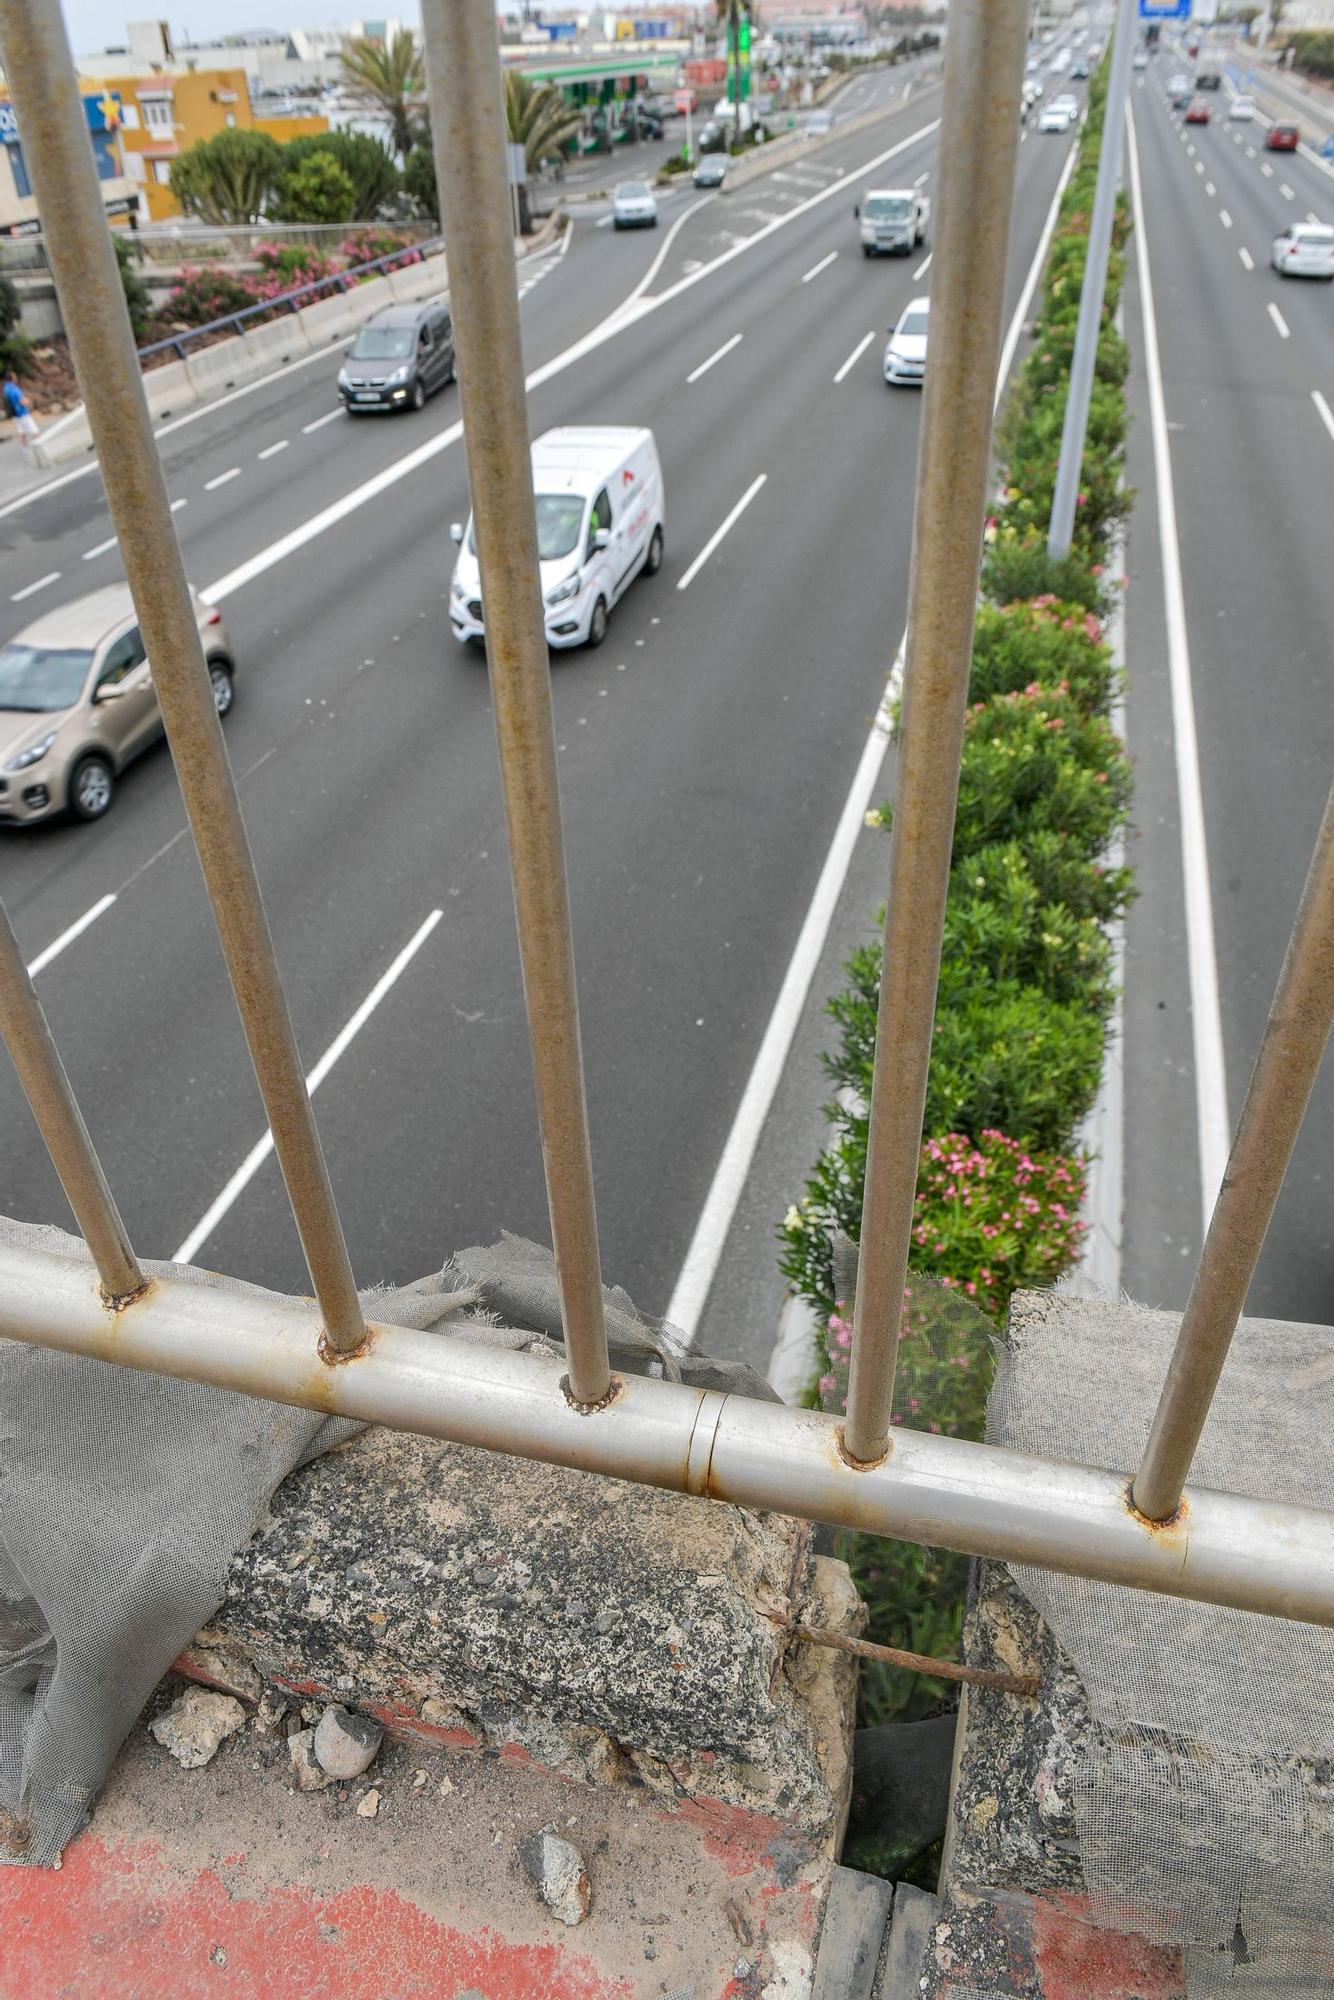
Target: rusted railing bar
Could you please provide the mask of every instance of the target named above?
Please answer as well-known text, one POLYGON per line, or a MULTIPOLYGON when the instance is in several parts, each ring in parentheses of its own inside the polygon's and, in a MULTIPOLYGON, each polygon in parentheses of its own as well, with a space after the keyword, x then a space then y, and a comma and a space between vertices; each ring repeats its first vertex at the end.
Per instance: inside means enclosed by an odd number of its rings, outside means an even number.
POLYGON ((424 0, 422 18, 475 529, 539 1125, 568 1359, 568 1394, 583 1409, 602 1404, 611 1386, 604 1322, 599 1251, 561 820, 521 341, 504 144, 506 131, 495 14, 488 0, 424 0))
POLYGON ((909 1251, 953 834, 990 463, 994 389, 1000 348, 1010 220, 1020 132, 1019 110, 1028 27, 1028 0, 953 0, 946 51, 932 288, 930 349, 919 456, 904 687, 889 864, 889 879, 844 1449, 851 1462, 874 1463, 887 1451, 897 1348, 909 1251))
POLYGON ((0 904, 0 1031, 79 1228, 96 1264, 107 1303, 118 1303, 143 1291, 145 1282, 18 946, 7 912, 0 904))
POLYGON ((359 1349, 366 1336, 352 1271, 315 1124, 203 653, 195 608, 177 543, 112 244, 101 202, 77 81, 58 0, 0 0, 0 47, 40 211, 55 282, 128 579, 212 908, 330 1348, 342 1355, 359 1349))
POLYGON ((1334 1021, 1334 790, 1332 786, 1257 1059, 1133 1493, 1134 1503, 1149 1520, 1164 1521, 1175 1513, 1246 1298, 1334 1021))

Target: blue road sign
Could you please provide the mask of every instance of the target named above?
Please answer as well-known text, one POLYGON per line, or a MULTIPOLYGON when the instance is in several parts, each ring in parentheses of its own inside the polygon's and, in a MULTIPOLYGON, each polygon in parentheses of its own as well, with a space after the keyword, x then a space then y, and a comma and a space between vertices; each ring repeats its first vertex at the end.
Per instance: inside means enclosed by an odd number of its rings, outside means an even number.
POLYGON ((1191 11, 1191 0, 1138 0, 1138 13, 1140 20, 1189 20, 1191 11))

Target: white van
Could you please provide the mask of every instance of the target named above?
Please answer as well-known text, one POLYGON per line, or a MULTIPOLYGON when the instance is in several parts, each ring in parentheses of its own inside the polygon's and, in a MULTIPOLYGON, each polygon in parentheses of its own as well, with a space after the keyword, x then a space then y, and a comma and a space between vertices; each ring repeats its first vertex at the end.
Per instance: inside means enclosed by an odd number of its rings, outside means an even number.
MULTIPOLYGON (((551 429, 531 445, 541 578, 547 639, 552 648, 602 644, 610 610, 639 573, 655 574, 662 565, 664 546, 664 499, 662 473, 654 436, 647 428, 581 426, 551 429)), ((460 547, 450 592, 450 620, 459 641, 483 642, 484 629, 479 568, 471 516, 465 528, 455 523, 450 532, 460 547)))

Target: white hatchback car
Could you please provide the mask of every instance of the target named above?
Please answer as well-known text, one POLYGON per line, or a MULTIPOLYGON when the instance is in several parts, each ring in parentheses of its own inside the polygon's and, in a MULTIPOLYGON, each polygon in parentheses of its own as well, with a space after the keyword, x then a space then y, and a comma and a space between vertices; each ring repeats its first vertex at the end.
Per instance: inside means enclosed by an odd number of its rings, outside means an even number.
POLYGON ((1227 115, 1230 122, 1253 122, 1258 114, 1254 98, 1246 95, 1237 95, 1232 99, 1227 115))
POLYGON ((1067 107, 1053 101, 1043 105, 1039 114, 1039 132, 1061 134, 1068 132, 1073 121, 1070 113, 1067 107))
POLYGON ((627 227, 657 227, 658 213, 656 199, 651 185, 645 181, 626 181, 617 184, 613 191, 612 204, 613 227, 617 230, 627 227))
POLYGON ((1334 227, 1316 223, 1302 222, 1293 224, 1274 239, 1271 256, 1272 265, 1283 277, 1306 276, 1334 282, 1334 227))
POLYGON ((884 353, 883 368, 885 382, 892 386, 904 385, 921 386, 924 378, 928 339, 929 297, 922 296, 911 301, 892 331, 884 353))

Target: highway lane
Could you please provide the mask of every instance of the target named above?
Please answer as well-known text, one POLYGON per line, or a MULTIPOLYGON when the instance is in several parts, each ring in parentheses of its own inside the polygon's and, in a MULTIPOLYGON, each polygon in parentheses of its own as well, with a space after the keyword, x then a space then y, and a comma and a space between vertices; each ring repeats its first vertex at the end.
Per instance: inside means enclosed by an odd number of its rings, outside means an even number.
MULTIPOLYGON (((618 608, 604 649, 558 658, 553 670, 607 1270, 654 1306, 665 1303, 898 640, 906 595, 918 402, 879 381, 879 335, 917 286, 914 263, 865 265, 841 197, 831 197, 534 391, 533 429, 569 420, 651 421, 667 467, 669 562, 618 608), (677 586, 716 528, 761 473, 766 484, 686 591, 677 586), (742 341, 691 386, 685 377, 738 331, 742 341), (834 378, 872 329, 877 337, 836 385, 834 378), (803 284, 831 247, 841 255, 803 284)), ((304 1052, 312 1064, 437 908, 445 913, 321 1089, 317 1105, 358 1270, 364 1279, 426 1268, 449 1247, 506 1226, 545 1235, 488 695, 480 661, 455 649, 443 626, 449 555, 442 527, 466 506, 463 455, 449 450, 393 490, 393 502, 349 517, 235 594, 225 609, 251 676, 228 733, 304 1052)), ((159 756, 93 836, 54 834, 87 901, 119 888, 120 901, 41 975, 41 988, 131 1225, 146 1254, 167 1254, 188 1236, 262 1132, 262 1118, 203 908, 196 863, 182 839, 123 888, 114 870, 145 845, 107 846, 121 824, 171 837, 170 772, 159 756)), ((201 1259, 276 1284, 300 1285, 301 1265, 271 1160, 199 1248, 201 1259)), ((22 1108, 7 1082, 3 1204, 24 1216, 61 1212, 22 1108)), ((1012 291, 1021 284, 1066 148, 1026 147, 1012 291)), ((29 905, 24 943, 45 943, 29 905)))
MULTIPOLYGON (((1313 398, 1334 398, 1329 287, 1282 280, 1266 264, 1270 239, 1293 204, 1223 121, 1182 135, 1152 84, 1134 100, 1176 502, 1208 863, 1207 903, 1216 945, 1227 1124, 1236 1120, 1273 991, 1334 763, 1334 705, 1330 699, 1328 635, 1334 610, 1328 531, 1334 445, 1313 398)), ((1181 1306, 1201 1236, 1200 1181, 1195 1140, 1200 1096, 1185 975, 1185 904, 1158 547, 1159 501, 1148 456, 1141 303, 1132 281, 1127 315, 1136 365, 1130 475, 1140 497, 1131 523, 1128 613, 1130 746, 1136 761, 1136 860, 1144 893, 1130 915, 1127 940, 1125 1284, 1139 1299, 1181 1306)), ((1324 1321, 1334 1289, 1334 1079, 1325 1066, 1252 1292, 1251 1311, 1324 1321)))

